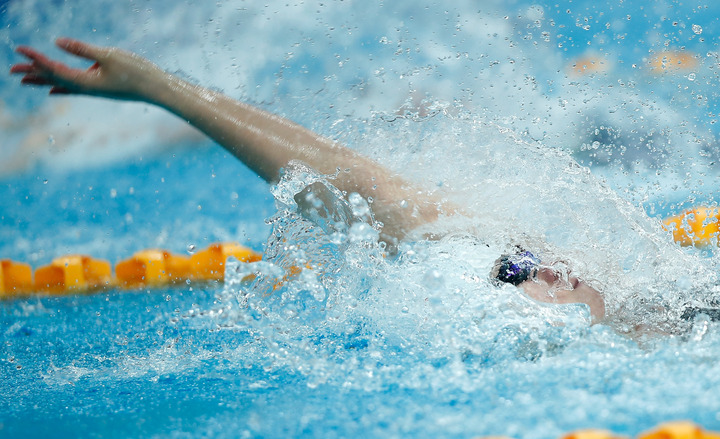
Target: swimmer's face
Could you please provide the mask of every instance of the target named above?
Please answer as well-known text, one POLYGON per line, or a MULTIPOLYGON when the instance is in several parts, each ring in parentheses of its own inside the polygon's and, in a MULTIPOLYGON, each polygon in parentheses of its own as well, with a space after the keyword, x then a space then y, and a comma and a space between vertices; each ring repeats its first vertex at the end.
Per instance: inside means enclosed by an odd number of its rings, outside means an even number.
POLYGON ((528 276, 528 279, 517 285, 530 297, 541 302, 556 303, 565 303, 557 301, 566 296, 571 292, 579 288, 587 287, 587 285, 571 274, 571 271, 566 264, 559 262, 549 265, 539 264, 532 269, 528 276))
POLYGON ((522 289, 527 296, 539 302, 558 304, 582 303, 589 306, 593 321, 598 322, 604 317, 605 312, 603 296, 596 290, 572 274, 570 267, 562 262, 556 262, 549 264, 541 262, 538 258, 528 252, 522 252, 517 255, 505 256, 499 259, 493 272, 495 278, 504 282, 512 283, 522 289))

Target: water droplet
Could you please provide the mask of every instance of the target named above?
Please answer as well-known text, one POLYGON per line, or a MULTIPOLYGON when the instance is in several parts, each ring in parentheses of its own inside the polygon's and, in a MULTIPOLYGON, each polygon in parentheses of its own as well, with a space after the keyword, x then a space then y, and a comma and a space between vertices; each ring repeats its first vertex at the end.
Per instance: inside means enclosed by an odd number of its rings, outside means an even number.
POLYGON ((354 192, 349 195, 348 200, 351 206, 354 215, 358 217, 363 217, 369 214, 370 210, 368 204, 362 196, 354 192))
POLYGON ((48 184, 48 180, 46 179, 44 179, 43 182, 43 184, 48 184))
POLYGON ((696 79, 696 75, 694 73, 690 73, 687 78, 689 79, 687 80, 694 81, 696 79))
POLYGON ((696 24, 693 24, 692 27, 693 32, 698 35, 700 35, 701 34, 703 30, 701 26, 696 24))
POLYGON ((187 247, 187 251, 189 254, 193 254, 195 252, 196 248, 197 247, 193 244, 188 244, 187 247))

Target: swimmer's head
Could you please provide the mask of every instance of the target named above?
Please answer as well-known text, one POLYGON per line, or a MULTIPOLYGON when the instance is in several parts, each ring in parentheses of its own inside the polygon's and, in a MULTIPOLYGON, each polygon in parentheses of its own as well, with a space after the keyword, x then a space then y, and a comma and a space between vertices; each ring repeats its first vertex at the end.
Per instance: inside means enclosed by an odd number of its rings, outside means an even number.
POLYGON ((604 299, 598 291, 571 274, 570 266, 563 262, 557 262, 550 264, 543 263, 539 258, 530 252, 519 248, 516 253, 502 256, 497 260, 491 274, 491 279, 497 283, 509 283, 522 289, 527 296, 540 302, 557 304, 580 303, 588 305, 594 322, 596 323, 602 320, 605 315, 604 299))
POLYGON ((504 255, 497 260, 492 272, 491 276, 494 280, 518 286, 530 278, 539 265, 540 261, 537 257, 530 252, 523 250, 519 250, 516 254, 504 255))

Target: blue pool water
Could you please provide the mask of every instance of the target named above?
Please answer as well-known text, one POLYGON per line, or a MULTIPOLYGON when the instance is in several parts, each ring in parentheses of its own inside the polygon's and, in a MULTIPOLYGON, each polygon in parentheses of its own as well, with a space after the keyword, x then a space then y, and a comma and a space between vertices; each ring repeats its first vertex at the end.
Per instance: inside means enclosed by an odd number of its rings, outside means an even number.
POLYGON ((40 266, 60 255, 79 252, 116 262, 143 248, 158 247, 185 254, 214 242, 234 240, 266 253, 266 260, 251 267, 232 266, 225 285, 188 283, 172 288, 22 299, 0 302, 0 437, 471 437, 483 434, 548 439, 577 428, 602 427, 630 436, 669 419, 690 419, 710 429, 720 429, 719 367, 720 327, 701 318, 677 336, 628 338, 620 325, 589 325, 587 309, 536 305, 515 289, 489 283, 489 267, 507 242, 545 243, 548 253, 562 255, 605 293, 608 304, 634 324, 672 321, 680 304, 718 297, 718 254, 713 250, 679 249, 657 219, 696 204, 716 204, 719 150, 716 139, 718 7, 712 4, 623 4, 515 2, 311 2, 75 2, 2 2, 5 65, 18 61, 10 49, 28 43, 50 52, 53 38, 68 35, 136 50, 174 72, 285 115, 378 160, 429 189, 442 188, 482 219, 482 228, 448 222, 439 227, 470 229, 436 242, 412 241, 402 245, 397 256, 386 258, 375 236, 358 225, 345 236, 327 236, 320 226, 299 218, 291 200, 294 190, 321 178, 301 169, 289 170, 282 183, 272 189, 231 157, 174 118, 142 105, 77 98, 45 99, 40 91, 18 87, 16 78, 0 77, 1 181, 0 256, 40 266), (686 70, 652 74, 649 59, 663 50, 690 51, 698 63, 686 70), (607 70, 593 75, 573 75, 571 65, 583 56, 595 56, 607 70), (280 268, 310 262, 301 275, 274 289, 280 268), (260 274, 254 282, 241 281, 249 270, 260 274), (663 304, 664 312, 649 312, 647 304, 663 304))

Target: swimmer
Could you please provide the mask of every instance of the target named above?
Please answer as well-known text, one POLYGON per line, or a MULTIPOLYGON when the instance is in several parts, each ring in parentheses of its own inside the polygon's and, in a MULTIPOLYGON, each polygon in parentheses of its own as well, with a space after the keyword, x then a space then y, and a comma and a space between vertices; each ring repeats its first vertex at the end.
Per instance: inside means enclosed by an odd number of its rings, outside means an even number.
MULTIPOLYGON (((373 213, 382 226, 380 238, 391 246, 406 238, 410 232, 422 225, 433 223, 442 215, 463 214, 463 210, 439 196, 421 189, 376 162, 288 120, 204 87, 195 85, 164 71, 150 61, 130 52, 114 48, 96 46, 68 38, 58 38, 55 45, 66 52, 94 63, 86 70, 71 67, 51 59, 29 47, 19 47, 15 50, 30 61, 12 66, 10 73, 23 75, 22 84, 48 87, 51 95, 74 94, 150 103, 161 107, 183 119, 200 130, 231 153, 269 183, 277 183, 283 168, 293 161, 303 162, 322 174, 337 174, 333 184, 346 194, 357 193, 366 198, 373 198, 373 213)), ((558 263, 551 264, 543 263, 530 252, 521 252, 515 255, 501 257, 491 275, 493 279, 518 286, 530 297, 540 302, 563 304, 582 303, 589 307, 593 323, 603 322, 606 317, 603 294, 571 274, 570 270, 558 263)))

